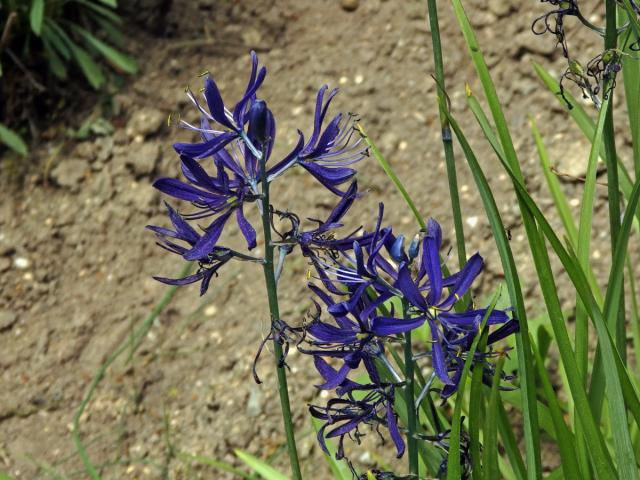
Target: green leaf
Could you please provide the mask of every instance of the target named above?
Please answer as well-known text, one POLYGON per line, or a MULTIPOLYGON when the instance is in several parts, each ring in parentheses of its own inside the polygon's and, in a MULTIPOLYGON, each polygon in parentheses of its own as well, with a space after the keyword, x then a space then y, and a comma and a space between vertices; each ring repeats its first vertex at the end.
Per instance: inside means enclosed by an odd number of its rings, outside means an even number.
POLYGON ((67 70, 64 63, 51 45, 47 38, 43 36, 42 41, 43 41, 43 45, 49 65, 50 69, 55 76, 63 80, 67 78, 67 70))
POLYGON ((117 9, 117 0, 97 0, 104 4, 115 9, 116 7, 117 9))
POLYGON ((45 0, 32 0, 30 12, 30 23, 32 31, 38 36, 40 36, 42 29, 44 13, 45 0))
POLYGON ((241 450, 235 450, 236 456, 242 461, 256 472, 262 477, 267 480, 289 480, 286 476, 265 462, 241 450))
POLYGON ((97 90, 104 84, 106 80, 101 68, 99 66, 84 49, 83 49, 71 41, 70 47, 72 54, 80 68, 92 87, 97 90))
POLYGON ((209 457, 189 454, 182 452, 176 453, 176 458, 185 463, 196 463, 209 466, 214 468, 231 474, 238 478, 241 478, 247 480, 251 480, 252 476, 236 468, 232 465, 226 462, 214 459, 209 457))
POLYGON ((357 125, 356 127, 363 137, 369 148, 371 153, 381 166, 387 175, 392 181, 401 194, 406 203, 409 207, 421 228, 422 229, 426 229, 426 223, 412 199, 404 186, 393 170, 389 163, 369 137, 361 126, 357 125))
POLYGON ((543 172, 557 211, 561 219, 570 243, 575 247, 577 243, 578 232, 565 194, 556 175, 552 171, 548 153, 535 121, 532 117, 530 120, 531 128, 543 172))
POLYGON ((60 26, 56 22, 46 19, 43 25, 43 38, 50 42, 52 47, 57 51, 64 60, 71 60, 71 51, 68 46, 72 41, 60 26))
POLYGON ((117 25, 121 25, 123 23, 121 17, 115 12, 112 9, 103 7, 103 6, 97 4, 92 0, 73 0, 77 3, 85 6, 101 16, 105 19, 117 25))
POLYGON ((0 142, 6 145, 13 150, 19 154, 23 156, 27 156, 28 150, 27 145, 19 135, 2 124, 0 124, 0 142))
POLYGON ((494 309, 499 297, 499 292, 497 292, 488 308, 482 320, 479 330, 474 339, 468 351, 459 382, 459 387, 456 393, 456 398, 451 426, 449 441, 449 449, 447 461, 447 480, 459 480, 462 476, 460 461, 460 443, 462 423, 462 407, 467 378, 469 375, 478 345, 482 337, 482 333, 486 329, 487 321, 494 309))
POLYGON ((543 359, 533 341, 532 346, 534 353, 538 375, 541 381, 543 388, 543 392, 548 404, 557 440, 565 478, 588 478, 588 473, 581 472, 577 459, 575 448, 575 438, 564 421, 564 415, 559 403, 557 395, 553 388, 543 359))
POLYGON ((526 473, 526 468, 522 459, 518 444, 509 417, 500 398, 498 398, 498 427, 505 451, 510 464, 518 480, 523 480, 527 478, 526 473))
POLYGON ((498 428, 497 424, 498 406, 499 389, 501 377, 505 360, 504 356, 499 358, 494 372, 487 410, 484 432, 483 471, 484 480, 492 480, 500 477, 498 462, 498 428))
MULTIPOLYGON (((336 449, 331 440, 326 440, 326 445, 330 455, 323 454, 328 463, 335 480, 352 480, 352 475, 345 461, 339 460, 336 459, 336 449)), ((312 421, 313 427, 316 433, 319 433, 322 423, 319 419, 312 417, 312 421)))
MULTIPOLYGON (((524 432, 526 460, 529 478, 535 480, 542 478, 542 473, 539 432, 534 375, 532 369, 533 364, 525 310, 523 304, 515 305, 520 323, 520 330, 517 335, 517 350, 521 380, 521 387, 523 399, 523 428, 524 432)), ((469 53, 483 88, 497 131, 505 156, 518 178, 522 178, 520 167, 506 119, 487 65, 468 17, 460 0, 451 0, 455 15, 468 48, 469 53)), ((523 218, 527 232, 528 237, 532 236, 531 227, 532 223, 523 218)), ((528 213, 522 212, 524 218, 528 213)), ((509 294, 515 293, 512 289, 509 294)))
MULTIPOLYGON (((626 473, 620 478, 636 478, 635 457, 632 449, 626 415, 625 402, 629 405, 629 409, 638 420, 640 404, 627 371, 615 348, 613 339, 595 299, 584 273, 573 256, 567 252, 539 208, 505 162, 501 159, 507 173, 511 176, 518 194, 535 218, 570 277, 596 328, 601 348, 604 368, 606 372, 607 390, 610 419, 616 444, 616 454, 625 460, 618 467, 626 473)), ((579 405, 578 409, 583 428, 591 428, 592 411, 589 405, 579 405)), ((567 356, 567 360, 563 360, 569 382, 575 382, 574 369, 575 363, 572 364, 570 356, 567 356)), ((582 396, 583 386, 580 382, 573 393, 576 404, 583 402, 582 396)), ((585 431, 585 437, 587 444, 591 442, 594 434, 600 436, 600 431, 594 429, 593 432, 585 431)), ((548 278, 540 281, 540 285, 553 284, 553 275, 549 268, 547 274, 548 278)), ((632 189, 632 200, 637 193, 640 183, 632 189)), ((553 321, 556 316, 550 308, 550 317, 553 321)), ((565 349, 570 350, 570 345, 560 349, 562 353, 565 349)), ((635 210, 629 209, 627 213, 631 215, 635 210)), ((540 253, 547 254, 544 246, 540 253)), ((556 337, 559 342, 560 338, 556 332, 556 337)), ((557 298, 557 294, 554 290, 553 294, 557 298)))
MULTIPOLYGON (((613 479, 617 478, 606 448, 604 440, 591 412, 584 385, 580 380, 575 359, 557 295, 557 291, 546 252, 546 247, 538 235, 531 235, 530 242, 541 286, 563 362, 570 382, 571 392, 578 407, 582 413, 581 417, 586 433, 585 437, 591 453, 596 470, 601 479, 613 479)), ((500 217, 485 176, 464 134, 453 117, 449 113, 449 120, 460 143, 467 159, 475 180, 489 218, 495 223, 500 217)), ((520 185, 519 181, 504 158, 499 157, 505 168, 514 181, 514 185, 520 185)), ((508 271, 510 277, 514 269, 512 256, 504 268, 506 276, 508 271)), ((511 253, 507 246, 499 245, 499 249, 502 258, 506 253, 511 253)), ((525 207, 529 207, 528 196, 521 198, 525 207)), ((540 220, 536 214, 536 218, 539 222, 546 221, 543 215, 540 220)), ((498 231, 504 233, 499 223, 498 231)), ((496 237, 496 230, 493 226, 494 231, 496 237)), ((516 276, 514 281, 518 281, 516 276)))
POLYGON ((94 48, 99 52, 114 66, 127 73, 132 74, 136 73, 138 69, 137 64, 132 58, 122 53, 100 40, 84 29, 74 25, 74 31, 78 32, 85 40, 87 44, 94 48))

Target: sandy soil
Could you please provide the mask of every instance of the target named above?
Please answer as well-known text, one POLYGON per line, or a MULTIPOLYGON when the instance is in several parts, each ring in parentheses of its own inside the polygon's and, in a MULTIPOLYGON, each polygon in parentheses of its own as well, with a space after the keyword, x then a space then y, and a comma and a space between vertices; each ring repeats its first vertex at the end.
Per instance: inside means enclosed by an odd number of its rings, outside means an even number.
MULTIPOLYGON (((77 142, 54 135, 32 153, 24 182, 4 178, 0 201, 0 468, 16 478, 86 478, 70 434, 72 418, 97 370, 116 347, 127 340, 167 288, 151 279, 153 274, 173 275, 183 267, 178 260, 157 247, 145 224, 165 224, 161 198, 150 186, 156 177, 180 173, 171 144, 190 135, 166 125, 169 113, 188 112, 184 85, 198 86, 197 74, 207 69, 214 72, 227 99, 239 96, 248 76, 248 50, 255 48, 269 71, 263 94, 278 119, 279 155, 284 154, 296 138, 296 127, 310 132, 315 93, 323 83, 342 88, 334 109, 358 112, 366 129, 388 157, 425 215, 437 218, 453 238, 437 112, 425 1, 362 0, 355 11, 345 11, 338 0, 200 1, 175 0, 166 26, 158 36, 132 27, 130 49, 139 56, 141 75, 128 80, 114 99, 118 108, 114 134, 77 142)), ((232 451, 238 447, 263 458, 276 454, 275 466, 287 466, 275 387, 266 356, 259 369, 266 383, 257 387, 250 378, 253 355, 266 330, 267 311, 261 275, 253 265, 234 264, 225 269, 202 300, 195 287, 182 289, 156 319, 140 348, 133 356, 126 353, 108 370, 80 424, 90 456, 106 478, 233 478, 208 467, 191 464, 183 454, 202 455, 237 464, 232 451)), ((563 65, 551 39, 532 36, 530 24, 542 11, 539 2, 467 0, 465 4, 479 36, 506 109, 529 186, 547 210, 550 206, 527 123, 529 114, 538 119, 557 169, 580 177, 589 149, 553 97, 534 76, 532 60, 559 74, 563 65)), ((481 91, 448 3, 441 2, 447 78, 452 104, 486 168, 512 238, 533 315, 540 311, 533 268, 524 256, 526 241, 510 184, 465 107, 464 84, 481 91)), ((316 375, 307 359, 293 353, 290 386, 304 469, 308 478, 328 478, 310 424, 306 405, 316 398, 316 375)), ((477 293, 494 289, 502 272, 471 177, 458 151, 460 188, 470 252, 479 249, 487 259, 487 269, 477 293)), ((372 158, 360 167, 359 182, 370 194, 355 207, 352 222, 370 224, 380 198, 387 204, 387 220, 409 236, 416 228, 401 199, 372 158)), ((280 206, 321 218, 335 200, 300 172, 276 190, 280 206)), ((282 316, 300 322, 309 304, 304 260, 292 260, 282 282, 282 316)), ((380 444, 373 438, 352 456, 361 464, 372 465, 380 444)), ((607 244, 607 217, 601 205, 594 227, 597 249, 607 244)), ((89 107, 72 114, 71 125, 79 125, 94 110, 89 107)), ((565 184, 570 198, 579 198, 579 185, 571 181, 565 184)), ((594 252, 594 263, 601 271, 606 255, 594 252)))

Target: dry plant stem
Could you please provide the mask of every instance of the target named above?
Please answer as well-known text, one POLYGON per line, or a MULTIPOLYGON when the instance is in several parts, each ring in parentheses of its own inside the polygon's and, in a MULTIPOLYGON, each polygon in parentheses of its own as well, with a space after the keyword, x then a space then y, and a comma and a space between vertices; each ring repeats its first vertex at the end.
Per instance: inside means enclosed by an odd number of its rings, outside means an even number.
MULTIPOLYGON (((274 247, 271 243, 271 233, 269 199, 269 184, 267 180, 264 155, 261 155, 262 159, 260 160, 262 183, 262 195, 261 199, 262 209, 262 221, 265 245, 265 254, 263 266, 271 319, 271 324, 280 319, 276 280, 274 269, 274 247)), ((283 348, 274 334, 273 343, 273 350, 278 382, 278 387, 285 432, 293 479, 298 480, 302 479, 293 427, 286 372, 283 360, 283 348)))

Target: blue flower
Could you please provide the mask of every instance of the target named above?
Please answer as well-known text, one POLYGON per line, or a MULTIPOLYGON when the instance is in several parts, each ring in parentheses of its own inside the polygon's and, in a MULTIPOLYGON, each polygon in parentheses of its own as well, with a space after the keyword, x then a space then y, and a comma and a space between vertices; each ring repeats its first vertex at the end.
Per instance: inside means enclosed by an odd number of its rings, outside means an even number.
MULTIPOLYGON (((467 351, 479 329, 480 324, 488 309, 470 308, 461 312, 452 311, 454 304, 468 292, 473 282, 482 270, 484 264, 481 256, 477 253, 471 257, 460 272, 444 278, 441 265, 440 252, 442 245, 442 235, 440 225, 434 220, 429 218, 426 234, 422 243, 422 254, 419 268, 415 280, 412 275, 410 262, 403 262, 399 267, 396 281, 394 285, 410 303, 417 315, 425 315, 430 328, 432 340, 432 349, 431 353, 434 370, 437 376, 446 385, 445 395, 449 395, 456 390, 461 372, 463 353, 467 351), (449 288, 449 292, 445 295, 444 288, 449 288), (455 372, 451 378, 450 371, 455 372)), ((487 325, 505 325, 510 319, 505 311, 494 309, 488 314, 487 325)), ((497 336, 493 336, 493 342, 497 341, 497 336)), ((509 328, 518 324, 514 321, 509 328)))
MULTIPOLYGON (((189 254, 194 246, 200 242, 202 236, 197 232, 169 205, 165 203, 174 230, 157 226, 146 226, 157 235, 159 246, 173 253, 183 256, 189 254), (190 248, 184 247, 185 242, 190 248), (176 243, 178 241, 183 243, 176 243)), ((157 276, 153 278, 165 284, 176 285, 185 285, 201 281, 200 294, 202 295, 207 291, 210 281, 220 268, 235 256, 235 251, 222 247, 214 247, 209 251, 197 259, 200 268, 196 273, 180 279, 173 279, 157 276)))
POLYGON ((201 126, 197 127, 183 120, 179 123, 184 127, 201 133, 202 142, 194 143, 175 143, 174 148, 180 154, 184 154, 194 158, 204 158, 212 155, 233 140, 243 136, 245 126, 249 118, 249 113, 252 105, 256 99, 256 93, 262 84, 266 75, 266 67, 258 68, 258 59, 256 53, 251 51, 252 69, 248 84, 244 93, 231 112, 225 105, 217 85, 210 73, 205 74, 203 93, 207 108, 202 106, 191 90, 187 88, 187 95, 202 115, 201 126), (228 130, 219 130, 212 128, 211 121, 216 123, 228 130))
POLYGON ((323 130, 323 124, 331 101, 339 91, 335 88, 329 92, 325 102, 324 97, 328 88, 325 84, 318 90, 314 118, 314 127, 310 139, 305 143, 303 133, 298 131, 299 139, 295 148, 277 165, 272 170, 268 178, 274 178, 293 166, 300 165, 319 181, 324 186, 335 194, 341 196, 346 194, 337 187, 352 179, 356 171, 349 166, 362 160, 368 153, 368 148, 362 138, 353 127, 357 119, 351 114, 346 115, 339 113, 331 120, 323 130))
POLYGON ((227 221, 234 213, 239 227, 246 240, 248 249, 256 247, 256 231, 246 219, 243 210, 245 200, 254 201, 256 196, 251 187, 238 178, 230 179, 224 166, 224 150, 215 154, 215 159, 217 173, 215 177, 210 176, 197 161, 185 155, 181 156, 182 171, 189 183, 170 178, 163 178, 156 181, 153 186, 164 193, 177 199, 191 202, 199 210, 195 213, 184 216, 189 220, 197 220, 209 217, 214 217, 213 221, 205 229, 205 233, 182 256, 187 260, 197 260, 207 256, 217 244, 227 221))
MULTIPOLYGON (((325 421, 324 425, 319 429, 317 437, 322 448, 328 454, 325 438, 339 438, 336 459, 344 459, 344 437, 349 434, 358 444, 363 434, 359 429, 362 425, 368 425, 376 429, 381 425, 386 426, 396 449, 398 459, 404 454, 405 446, 397 424, 397 418, 393 408, 395 391, 394 385, 384 384, 369 384, 365 385, 345 379, 339 398, 330 399, 325 407, 310 405, 310 412, 313 417, 325 421), (362 392, 356 398, 353 392, 362 392)), ((333 368, 321 359, 316 359, 316 366, 323 375, 329 375, 333 368)))
POLYGON ((384 345, 382 340, 389 339, 393 340, 395 335, 415 329, 424 323, 426 317, 416 317, 408 320, 377 314, 377 309, 390 296, 379 296, 375 300, 368 298, 366 285, 362 285, 355 290, 348 300, 337 303, 321 289, 311 283, 309 287, 327 306, 326 310, 332 317, 332 321, 324 321, 320 314, 321 308, 317 303, 318 313, 306 330, 307 337, 304 341, 311 346, 311 350, 301 350, 306 353, 319 357, 339 358, 344 362, 332 377, 325 376, 325 382, 317 387, 323 389, 334 389, 344 381, 351 370, 356 369, 362 363, 375 384, 379 380, 375 360, 379 359, 388 364, 384 356, 384 345))

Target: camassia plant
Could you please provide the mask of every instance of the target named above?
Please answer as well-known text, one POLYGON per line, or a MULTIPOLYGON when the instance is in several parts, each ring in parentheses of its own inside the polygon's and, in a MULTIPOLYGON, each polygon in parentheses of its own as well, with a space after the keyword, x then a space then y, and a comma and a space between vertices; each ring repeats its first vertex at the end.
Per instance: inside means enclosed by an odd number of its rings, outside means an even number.
MULTIPOLYGON (((529 194, 496 89, 461 0, 450 1, 481 82, 491 116, 486 114, 480 101, 467 89, 468 104, 514 188, 545 308, 525 304, 521 285, 533 279, 520 277, 491 187, 470 144, 448 107, 436 0, 427 0, 440 116, 456 236, 457 267, 450 271, 444 259, 442 229, 435 219, 424 220, 410 195, 353 115, 327 115, 337 89, 319 88, 310 135, 300 130, 297 145, 283 158, 271 159, 276 139, 276 120, 259 93, 267 72, 254 53, 246 91, 233 107, 225 103, 211 73, 204 76, 202 95, 186 92, 201 116, 199 123, 179 122, 201 138, 195 143, 175 143, 184 179, 162 178, 153 186, 179 203, 166 206, 171 226, 149 226, 162 247, 199 266, 196 272, 181 278, 155 278, 170 285, 199 284, 201 296, 229 262, 247 261, 262 266, 269 306, 270 332, 258 350, 257 361, 266 342, 271 342, 292 478, 315 471, 315 466, 300 468, 287 384, 287 352, 292 348, 312 357, 319 376, 316 388, 330 392, 325 402, 308 406, 320 445, 336 478, 389 479, 405 478, 490 479, 503 478, 638 479, 640 402, 637 363, 628 356, 627 328, 631 330, 633 355, 640 353, 640 331, 635 285, 635 264, 628 251, 629 239, 637 225, 640 182, 634 181, 617 154, 612 113, 617 84, 623 79, 632 138, 635 176, 640 175, 639 64, 635 54, 640 39, 639 7, 633 0, 604 1, 605 27, 594 26, 583 15, 578 1, 543 0, 551 10, 533 23, 534 34, 552 33, 569 65, 557 82, 540 67, 535 68, 591 142, 579 222, 576 226, 537 129, 532 126, 548 185, 565 229, 564 239, 529 194), (494 297, 476 305, 472 300, 473 283, 484 267, 480 254, 466 255, 453 147, 454 136, 459 142, 480 194, 504 269, 506 296, 496 284, 494 297), (384 205, 380 203, 377 217, 359 221, 367 227, 349 232, 342 225, 353 203, 360 200, 355 167, 367 157, 375 157, 401 192, 417 221, 416 235, 407 239, 384 220, 384 205), (301 212, 281 209, 269 188, 295 168, 302 168, 324 187, 336 204, 327 217, 306 225, 301 212), (608 282, 599 284, 589 262, 598 157, 606 161, 611 242, 611 262, 608 282), (279 315, 278 281, 290 255, 303 255, 313 272, 308 287, 315 301, 303 323, 279 315), (362 437, 374 431, 392 446, 396 457, 407 457, 406 468, 392 473, 386 467, 362 472, 350 461, 362 437), (603 39, 603 51, 584 67, 569 53, 564 18, 571 15, 603 39), (573 81, 596 108, 596 121, 570 96, 565 80, 573 81), (224 231, 238 226, 247 249, 224 247, 224 231), (562 304, 555 282, 562 281, 575 288, 575 306, 562 304), (542 464, 540 443, 551 444, 558 454, 553 465, 542 464), (550 268, 552 254, 562 263, 566 274, 559 280, 550 268), (558 360, 561 383, 555 385, 549 359, 558 360), (253 226, 249 209, 257 209, 261 222, 253 226), (595 329, 597 342, 589 341, 590 323, 595 329), (568 317, 575 316, 575 328, 568 328, 568 317), (262 255, 255 254, 259 239, 263 246, 262 255), (629 289, 623 288, 626 267, 629 289)), ((265 478, 288 478, 265 463, 239 451, 238 456, 265 478)))
MULTIPOLYGON (((380 204, 378 217, 370 220, 371 229, 342 234, 342 221, 359 195, 353 166, 368 155, 367 142, 355 128, 354 116, 339 114, 327 120, 328 108, 337 91, 324 86, 318 91, 312 132, 307 138, 301 132, 296 147, 282 159, 270 160, 277 134, 273 114, 258 94, 266 73, 252 52, 252 69, 245 93, 232 109, 227 108, 211 74, 204 77, 203 99, 187 92, 202 118, 196 126, 181 120, 182 126, 200 133, 200 142, 175 144, 185 180, 162 178, 153 185, 167 196, 191 203, 181 212, 166 204, 171 227, 149 226, 164 248, 198 264, 198 271, 184 278, 155 278, 170 285, 200 284, 200 294, 205 295, 211 281, 229 261, 247 261, 262 265, 270 307, 271 329, 266 341, 272 342, 291 467, 294 478, 301 478, 287 389, 286 354, 291 344, 311 357, 322 379, 317 388, 335 393, 324 405, 310 405, 310 414, 322 422, 317 439, 328 454, 327 439, 338 439, 336 458, 346 458, 345 437, 357 440, 370 429, 386 429, 399 458, 408 450, 410 474, 419 474, 418 442, 430 442, 446 450, 447 429, 428 431, 418 426, 417 408, 432 404, 435 397, 446 399, 457 393, 466 363, 484 368, 482 380, 491 386, 495 368, 492 360, 502 352, 493 346, 518 330, 518 322, 508 311, 473 306, 465 297, 484 265, 480 254, 473 255, 458 273, 443 272, 441 257, 443 240, 440 225, 433 219, 409 241, 383 224, 384 204, 380 204), (280 210, 269 188, 294 168, 305 168, 337 201, 329 216, 304 229, 298 213, 280 210), (288 255, 302 254, 316 272, 309 288, 316 298, 310 320, 302 327, 293 327, 279 313, 277 283, 288 255), (232 216, 247 244, 243 252, 222 245, 223 230, 232 225, 232 216), (424 326, 428 329, 430 350, 419 353, 412 350, 411 332, 424 326), (431 374, 417 383, 415 373, 423 357, 430 359, 431 374), (256 207, 262 218, 261 226, 252 226, 244 212, 256 207), (398 396, 403 396, 406 418, 401 427, 396 406, 398 396), (257 229, 261 231, 265 255, 252 256, 258 237, 257 229), (476 350, 474 341, 485 325, 485 351, 476 350), (395 363, 389 350, 404 349, 404 363, 395 363), (273 228, 277 219, 288 226, 286 230, 273 228), (208 224, 200 231, 195 224, 208 224)), ((434 473, 447 469, 442 460, 431 467, 434 473)))

